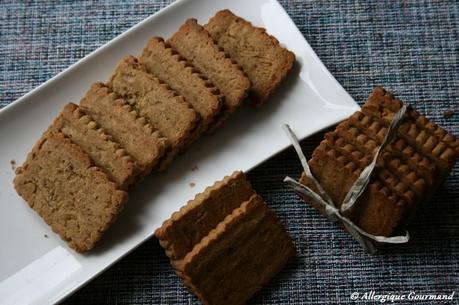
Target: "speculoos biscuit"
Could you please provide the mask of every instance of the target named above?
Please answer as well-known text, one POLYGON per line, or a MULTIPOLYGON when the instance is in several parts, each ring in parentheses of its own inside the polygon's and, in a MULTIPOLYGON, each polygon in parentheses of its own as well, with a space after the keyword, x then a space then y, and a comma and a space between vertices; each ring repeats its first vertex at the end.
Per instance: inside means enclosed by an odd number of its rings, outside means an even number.
POLYGON ((256 27, 242 18, 235 15, 229 10, 223 10, 218 12, 204 27, 217 44, 233 59, 239 64, 247 75, 251 83, 250 98, 253 103, 258 106, 262 105, 285 78, 292 68, 295 61, 295 55, 290 51, 280 45, 277 39, 267 33, 264 28, 256 27))
POLYGON ((14 185, 17 192, 44 220, 72 248, 79 252, 84 252, 91 249, 115 220, 128 198, 127 192, 118 189, 115 183, 109 180, 106 174, 93 164, 89 156, 77 145, 73 143, 60 132, 47 131, 29 153, 23 165, 16 170, 14 185))

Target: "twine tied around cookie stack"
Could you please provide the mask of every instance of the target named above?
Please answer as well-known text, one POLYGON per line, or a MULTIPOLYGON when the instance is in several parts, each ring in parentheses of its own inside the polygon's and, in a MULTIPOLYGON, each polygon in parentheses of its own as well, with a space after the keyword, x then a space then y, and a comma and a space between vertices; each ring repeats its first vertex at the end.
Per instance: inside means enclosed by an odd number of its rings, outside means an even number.
POLYGON ((312 182, 318 193, 307 186, 287 176, 283 180, 292 186, 294 190, 305 195, 315 203, 325 208, 325 215, 335 222, 341 221, 347 230, 360 244, 366 251, 372 254, 378 252, 375 246, 370 240, 381 243, 394 244, 399 244, 409 242, 409 234, 407 230, 403 236, 394 236, 390 237, 373 235, 363 230, 346 216, 346 212, 351 209, 360 196, 365 190, 368 184, 380 153, 394 138, 407 110, 407 106, 403 103, 401 108, 395 115, 381 144, 376 150, 371 163, 365 167, 346 195, 339 209, 324 189, 312 174, 306 158, 303 153, 297 137, 288 125, 284 123, 283 127, 293 146, 299 158, 307 178, 312 182))

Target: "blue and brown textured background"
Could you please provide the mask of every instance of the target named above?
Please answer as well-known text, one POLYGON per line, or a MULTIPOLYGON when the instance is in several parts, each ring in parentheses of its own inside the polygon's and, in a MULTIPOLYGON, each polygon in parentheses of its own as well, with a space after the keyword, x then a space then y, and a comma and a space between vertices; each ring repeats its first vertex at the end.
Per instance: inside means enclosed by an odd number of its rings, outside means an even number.
MULTIPOLYGON (((410 243, 379 255, 372 256, 364 253, 349 236, 300 200, 281 182, 285 175, 298 176, 300 167, 293 150, 289 149, 266 162, 249 173, 249 178, 286 225, 297 245, 297 257, 250 302, 254 304, 355 304, 349 297, 352 292, 403 293, 413 291, 419 293, 450 293, 456 289, 456 302, 459 302, 459 174, 458 166, 425 208, 421 210, 410 228, 412 239, 410 243)), ((280 1, 308 41, 331 72, 356 101, 362 103, 374 85, 381 84, 405 101, 416 106, 421 112, 455 134, 459 135, 459 5, 457 1, 280 1), (456 112, 451 118, 444 118, 444 112, 451 109, 456 112)), ((166 6, 172 1, 3 1, 0 6, 0 105, 5 106, 151 14, 166 6)), ((156 239, 151 239, 67 300, 65 304, 198 304, 196 298, 186 291, 176 277, 156 239)), ((302 142, 305 152, 309 155, 320 140, 321 134, 302 142)))

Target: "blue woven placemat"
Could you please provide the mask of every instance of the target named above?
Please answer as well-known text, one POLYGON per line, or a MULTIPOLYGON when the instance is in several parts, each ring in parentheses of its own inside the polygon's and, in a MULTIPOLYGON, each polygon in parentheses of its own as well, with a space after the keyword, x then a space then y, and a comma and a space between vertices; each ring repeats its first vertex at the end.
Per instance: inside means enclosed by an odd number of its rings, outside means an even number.
MULTIPOLYGON (((355 301, 350 298, 352 293, 400 294, 451 293, 456 290, 455 303, 459 301, 459 175, 458 166, 425 208, 421 209, 410 229, 413 238, 410 243, 378 255, 368 255, 345 233, 300 200, 281 182, 285 175, 297 177, 301 169, 293 150, 289 149, 266 162, 249 173, 249 179, 287 226, 296 243, 297 257, 250 302, 254 304, 334 304, 375 303, 371 301, 355 301)), ((374 85, 381 84, 454 134, 459 135, 459 113, 447 118, 442 114, 449 109, 459 112, 459 8, 457 1, 280 1, 329 70, 357 101, 363 102, 374 85)), ((3 0, 0 9, 0 107, 8 104, 138 22, 167 5, 170 1, 71 1, 16 2, 3 0)), ((67 300, 65 304, 198 304, 196 298, 186 291, 175 275, 156 239, 151 239, 67 300)), ((309 155, 322 138, 323 132, 302 143, 305 152, 309 155)), ((397 304, 411 303, 403 300, 397 304)))

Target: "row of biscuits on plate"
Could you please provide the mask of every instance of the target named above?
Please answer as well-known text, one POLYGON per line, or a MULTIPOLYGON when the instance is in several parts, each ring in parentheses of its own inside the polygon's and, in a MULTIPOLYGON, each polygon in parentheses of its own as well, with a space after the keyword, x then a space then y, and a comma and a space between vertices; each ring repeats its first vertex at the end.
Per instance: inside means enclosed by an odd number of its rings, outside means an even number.
POLYGON ((188 19, 168 41, 156 37, 150 39, 139 57, 128 56, 121 60, 108 82, 93 84, 78 104, 67 104, 29 154, 24 164, 17 169, 14 185, 17 191, 40 216, 78 253, 90 250, 115 219, 127 200, 129 188, 153 169, 164 170, 177 155, 204 133, 213 133, 246 99, 258 106, 262 105, 290 71, 295 61, 295 54, 280 46, 276 39, 228 10, 218 12, 205 26, 199 25, 195 19, 188 19))

